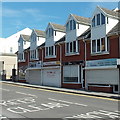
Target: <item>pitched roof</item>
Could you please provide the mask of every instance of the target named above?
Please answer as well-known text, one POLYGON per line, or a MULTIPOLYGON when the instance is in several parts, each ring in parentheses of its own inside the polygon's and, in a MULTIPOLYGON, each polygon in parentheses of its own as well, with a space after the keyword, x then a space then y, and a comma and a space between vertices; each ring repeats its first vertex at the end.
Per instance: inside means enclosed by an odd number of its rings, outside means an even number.
POLYGON ((65 36, 66 38, 65 34, 61 39, 55 42, 55 44, 61 43, 65 41, 65 36))
POLYGON ((44 43, 38 46, 37 49, 41 48, 39 47, 44 47, 45 45, 45 41, 44 43))
POLYGON ((88 39, 91 38, 91 28, 89 27, 82 35, 78 36, 77 40, 78 39, 80 39, 84 37, 84 39, 88 39))
POLYGON ((101 7, 98 7, 107 14, 111 16, 113 16, 119 18, 120 18, 120 12, 118 12, 111 10, 101 7))
POLYGON ((34 29, 35 33, 36 31, 37 36, 44 37, 45 39, 45 32, 40 30, 34 29))
POLYGON ((25 41, 31 42, 30 41, 30 36, 28 35, 21 34, 21 35, 24 40, 25 41))
POLYGON ((52 23, 50 23, 54 29, 54 30, 62 32, 65 32, 65 27, 63 25, 52 23))
POLYGON ((89 25, 90 25, 90 18, 83 17, 75 15, 76 14, 71 14, 76 20, 78 23, 83 23, 89 25))
POLYGON ((110 35, 116 34, 120 34, 120 22, 118 22, 108 33, 107 35, 109 36, 110 35))

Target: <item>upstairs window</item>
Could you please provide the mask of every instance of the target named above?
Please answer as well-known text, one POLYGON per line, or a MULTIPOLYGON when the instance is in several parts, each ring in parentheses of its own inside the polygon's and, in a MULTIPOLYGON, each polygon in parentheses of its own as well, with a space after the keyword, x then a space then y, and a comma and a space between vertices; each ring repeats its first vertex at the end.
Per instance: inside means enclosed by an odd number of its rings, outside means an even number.
POLYGON ((108 38, 104 38, 106 37, 95 40, 92 40, 91 44, 92 44, 91 48, 92 46, 92 53, 103 53, 108 52, 108 48, 109 44, 108 38))
POLYGON ((66 31, 70 31, 76 29, 76 24, 75 20, 69 20, 71 21, 67 22, 66 27, 66 31))
POLYGON ((100 14, 97 14, 97 25, 100 25, 100 14))
POLYGON ((48 37, 52 37, 54 32, 52 28, 48 28, 50 29, 46 30, 46 34, 48 37))
POLYGON ((95 27, 95 15, 94 18, 92 20, 92 27, 95 27))
POLYGON ((105 17, 101 12, 101 24, 105 24, 105 17))
POLYGON ((102 14, 98 14, 93 17, 92 22, 92 27, 95 27, 96 26, 105 24, 105 16, 101 13, 102 14))
POLYGON ((78 53, 78 47, 79 49, 78 41, 74 41, 66 43, 66 54, 71 54, 78 53))
POLYGON ((51 47, 46 47, 45 51, 46 49, 46 57, 53 56, 55 56, 56 52, 55 53, 56 49, 55 51, 55 46, 49 46, 51 47))
POLYGON ((38 59, 38 50, 31 50, 30 53, 30 58, 31 60, 38 59))
POLYGON ((23 53, 19 53, 18 55, 18 59, 19 61, 23 61, 25 57, 24 56, 24 51, 23 53))

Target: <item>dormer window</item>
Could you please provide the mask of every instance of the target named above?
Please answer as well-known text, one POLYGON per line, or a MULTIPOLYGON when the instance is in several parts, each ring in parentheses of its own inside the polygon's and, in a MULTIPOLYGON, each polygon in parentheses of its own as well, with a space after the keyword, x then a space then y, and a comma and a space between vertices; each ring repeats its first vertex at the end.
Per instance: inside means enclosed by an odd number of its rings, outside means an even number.
POLYGON ((49 37, 52 37, 53 36, 53 32, 54 32, 52 28, 50 28, 46 31, 46 35, 49 37))
POLYGON ((97 14, 97 25, 100 25, 100 14, 97 14))
POLYGON ((95 27, 95 15, 94 18, 92 20, 92 27, 95 27))
POLYGON ((101 12, 101 24, 105 24, 105 17, 101 12))
POLYGON ((69 20, 71 21, 67 22, 66 27, 66 31, 70 31, 76 29, 76 24, 75 20, 69 20))
POLYGON ((93 17, 92 22, 92 27, 93 27, 105 24, 105 16, 101 13, 102 14, 98 14, 93 17))

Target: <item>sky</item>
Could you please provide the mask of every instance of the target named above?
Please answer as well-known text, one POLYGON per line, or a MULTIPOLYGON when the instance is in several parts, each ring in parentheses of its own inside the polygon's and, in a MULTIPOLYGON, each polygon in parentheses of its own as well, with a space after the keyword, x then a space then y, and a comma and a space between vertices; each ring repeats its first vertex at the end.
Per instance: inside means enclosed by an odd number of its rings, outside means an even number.
POLYGON ((51 22, 64 25, 65 24, 70 13, 75 14, 79 16, 87 17, 91 17, 97 5, 110 9, 114 9, 114 8, 118 7, 118 2, 3 2, 2 5, 2 16, 1 14, 2 22, 2 35, 0 35, 0 37, 6 38, 19 31, 27 27, 31 29, 34 29, 45 30, 49 22, 51 22))

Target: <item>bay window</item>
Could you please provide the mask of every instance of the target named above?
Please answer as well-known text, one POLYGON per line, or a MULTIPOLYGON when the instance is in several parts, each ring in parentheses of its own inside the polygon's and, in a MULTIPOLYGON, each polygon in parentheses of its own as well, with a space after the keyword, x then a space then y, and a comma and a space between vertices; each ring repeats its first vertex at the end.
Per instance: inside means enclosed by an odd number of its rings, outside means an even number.
POLYGON ((97 14, 97 25, 100 25, 100 14, 97 14))
POLYGON ((101 24, 105 24, 105 17, 101 12, 101 24))

